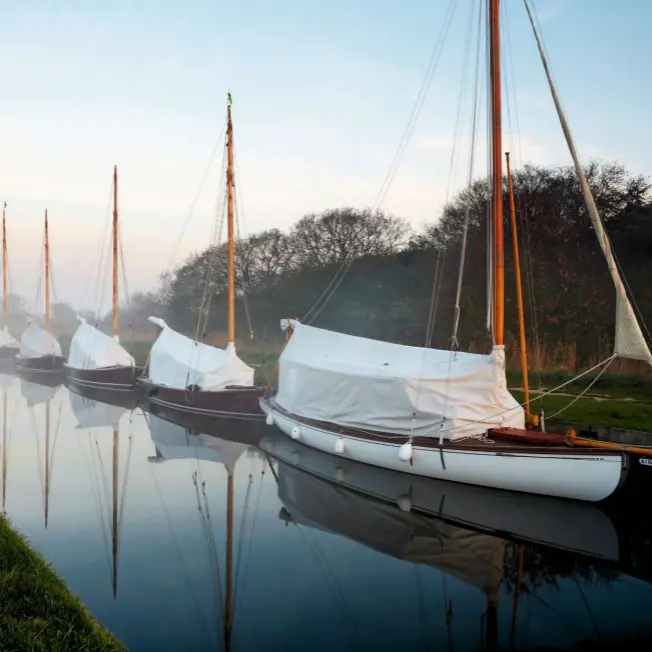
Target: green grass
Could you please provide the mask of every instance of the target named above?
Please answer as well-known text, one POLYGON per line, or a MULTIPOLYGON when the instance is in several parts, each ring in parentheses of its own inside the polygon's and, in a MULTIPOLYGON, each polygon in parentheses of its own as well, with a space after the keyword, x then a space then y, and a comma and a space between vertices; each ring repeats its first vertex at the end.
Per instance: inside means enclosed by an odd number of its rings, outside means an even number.
POLYGON ((29 546, 22 536, 13 530, 5 517, 0 516, 0 651, 35 651, 61 652, 74 650, 81 652, 126 650, 87 610, 76 596, 70 593, 65 584, 55 573, 43 558, 29 546))
MULTIPOLYGON (((643 431, 652 433, 652 403, 645 403, 627 402, 616 399, 595 400, 589 397, 582 397, 565 410, 556 418, 563 421, 575 421, 596 426, 613 427, 643 431)), ((552 394, 532 403, 531 411, 536 414, 543 409, 545 414, 550 416, 569 405, 574 397, 552 394)), ((521 404, 524 400, 524 395, 522 391, 512 390, 512 394, 521 404)))

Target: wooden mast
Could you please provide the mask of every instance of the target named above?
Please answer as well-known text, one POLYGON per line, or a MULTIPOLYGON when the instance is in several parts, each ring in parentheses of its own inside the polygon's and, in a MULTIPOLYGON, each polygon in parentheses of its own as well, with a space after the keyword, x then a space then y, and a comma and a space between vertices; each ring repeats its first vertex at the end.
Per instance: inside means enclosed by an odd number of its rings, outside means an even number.
POLYGON ((500 45, 500 0, 489 0, 490 69, 491 84, 492 152, 492 168, 493 186, 492 211, 494 234, 494 245, 493 260, 495 272, 494 339, 495 345, 499 346, 504 345, 504 265, 502 183, 502 143, 500 45))
POLYGON ((45 530, 48 526, 49 506, 50 478, 50 398, 47 399, 46 406, 46 414, 45 447, 45 475, 44 498, 45 520, 45 530))
POLYGON ((235 337, 235 289, 234 266, 234 177, 233 154, 233 128, 231 116, 231 95, 229 91, 227 98, 227 155, 228 159, 227 176, 227 180, 228 244, 228 343, 234 343, 235 337))
POLYGON ((527 355, 527 348, 521 276, 516 217, 515 208, 513 187, 510 162, 510 154, 506 151, 506 165, 508 181, 509 203, 512 235, 514 262, 517 296, 519 324, 520 347, 523 381, 526 416, 530 414, 529 387, 527 355))
POLYGON ((7 252, 6 229, 6 209, 7 205, 5 201, 3 208, 2 223, 2 244, 3 274, 3 328, 7 328, 7 315, 8 309, 7 302, 8 304, 7 295, 7 252))
POLYGON ((119 244, 118 235, 118 178, 117 165, 114 165, 113 184, 113 233, 112 242, 113 264, 113 335, 116 339, 119 333, 118 318, 118 248, 119 244))
POLYGON ((232 606, 232 570, 233 556, 232 552, 233 544, 233 524, 234 516, 233 512, 234 490, 234 486, 233 475, 229 472, 227 482, 227 521, 226 576, 224 622, 224 634, 225 650, 228 652, 231 648, 232 606))
POLYGON ((44 240, 45 256, 45 304, 46 302, 45 310, 45 327, 48 332, 50 329, 50 270, 49 247, 48 224, 48 218, 47 209, 45 209, 45 236, 44 240))
POLYGON ((6 389, 3 388, 3 430, 2 437, 3 441, 2 452, 2 508, 4 512, 6 501, 7 466, 8 468, 7 449, 7 398, 6 389))

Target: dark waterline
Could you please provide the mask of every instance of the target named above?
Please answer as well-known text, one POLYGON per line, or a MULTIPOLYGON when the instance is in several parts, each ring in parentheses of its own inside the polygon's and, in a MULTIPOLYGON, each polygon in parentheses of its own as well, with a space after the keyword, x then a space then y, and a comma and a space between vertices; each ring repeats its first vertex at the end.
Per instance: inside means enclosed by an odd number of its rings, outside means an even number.
POLYGON ((644 634, 651 621, 652 583, 651 516, 639 512, 640 522, 633 524, 595 506, 428 481, 363 467, 301 447, 268 427, 234 422, 221 426, 221 440, 142 412, 90 401, 59 387, 52 389, 5 376, 7 429, 3 448, 5 509, 15 526, 41 551, 87 606, 131 650, 436 650, 509 649, 512 639, 516 649, 571 648, 587 641, 613 642, 632 634, 644 634), (231 573, 227 568, 229 471, 233 471, 231 573), (514 623, 515 592, 521 559, 523 572, 514 623))

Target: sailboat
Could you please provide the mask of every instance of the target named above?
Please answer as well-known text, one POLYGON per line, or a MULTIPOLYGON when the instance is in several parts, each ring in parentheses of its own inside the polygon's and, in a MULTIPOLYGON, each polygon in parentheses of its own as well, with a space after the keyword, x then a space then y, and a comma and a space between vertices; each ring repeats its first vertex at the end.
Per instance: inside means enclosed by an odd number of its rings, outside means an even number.
MULTIPOLYGON (((488 13, 491 127, 489 142, 492 163, 491 244, 488 251, 493 271, 491 289, 494 346, 488 355, 405 346, 346 335, 287 320, 281 321, 292 333, 278 363, 278 390, 275 397, 263 397, 260 402, 268 424, 278 426, 286 435, 325 452, 388 469, 487 487, 589 501, 601 501, 616 491, 625 481, 630 461, 623 450, 571 445, 566 436, 525 430, 525 412, 506 388, 504 330, 503 196, 501 112, 500 0, 488 0, 488 13)), ((568 129, 541 46, 539 51, 593 224, 617 291, 615 355, 652 362, 652 356, 633 311, 568 129)))
POLYGON ((6 226, 6 201, 3 207, 2 226, 2 269, 3 301, 2 310, 3 326, 0 332, 0 364, 6 369, 7 363, 13 366, 20 349, 20 343, 8 332, 8 299, 7 290, 8 272, 7 249, 6 226))
POLYGON ((68 380, 71 384, 100 390, 129 391, 136 387, 136 381, 143 369, 136 366, 134 358, 119 343, 118 294, 118 257, 119 243, 118 220, 118 177, 117 166, 114 166, 113 183, 113 213, 112 246, 113 277, 112 324, 113 334, 109 336, 90 324, 84 318, 77 316, 80 324, 72 339, 66 368, 68 380))
MULTIPOLYGON (((110 510, 108 505, 98 504, 98 511, 104 528, 104 515, 110 511, 111 518, 108 528, 111 535, 111 561, 110 570, 112 591, 114 600, 117 596, 120 533, 129 464, 132 449, 133 439, 129 438, 129 444, 123 488, 123 498, 119 497, 119 456, 120 418, 129 411, 126 407, 112 405, 93 400, 73 392, 68 392, 71 408, 77 422, 77 428, 81 430, 87 430, 90 438, 92 429, 108 428, 112 429, 111 501, 110 510)), ((99 490, 96 495, 101 503, 105 492, 99 490)), ((100 456, 98 465, 102 466, 102 460, 100 456)), ((99 478, 94 479, 100 483, 99 478)))
POLYGON ((138 380, 146 392, 148 400, 154 403, 181 410, 212 415, 243 416, 260 414, 258 400, 265 389, 254 385, 254 369, 246 364, 238 357, 235 347, 235 286, 234 253, 235 232, 234 221, 234 194, 233 129, 231 114, 231 97, 229 93, 227 105, 227 121, 226 140, 228 164, 227 172, 228 248, 228 343, 225 349, 220 349, 190 338, 170 328, 164 320, 153 316, 148 319, 161 330, 150 352, 147 374, 138 380))
POLYGON ((31 317, 26 329, 21 336, 19 353, 16 368, 20 374, 28 374, 32 377, 58 376, 63 374, 63 366, 65 359, 62 354, 61 346, 50 330, 51 325, 50 308, 50 292, 51 284, 50 277, 51 265, 48 226, 48 214, 46 208, 44 226, 45 230, 44 241, 45 291, 45 329, 41 328, 31 317))

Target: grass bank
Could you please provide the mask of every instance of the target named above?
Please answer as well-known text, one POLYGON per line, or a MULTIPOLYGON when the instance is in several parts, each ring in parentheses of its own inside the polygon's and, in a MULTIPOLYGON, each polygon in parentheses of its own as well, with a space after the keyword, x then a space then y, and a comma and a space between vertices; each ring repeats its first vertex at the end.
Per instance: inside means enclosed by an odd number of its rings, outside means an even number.
POLYGON ((43 558, 29 546, 22 536, 12 529, 6 518, 0 515, 0 650, 20 650, 56 652, 74 650, 79 652, 127 650, 88 611, 76 596, 72 594, 43 558))

